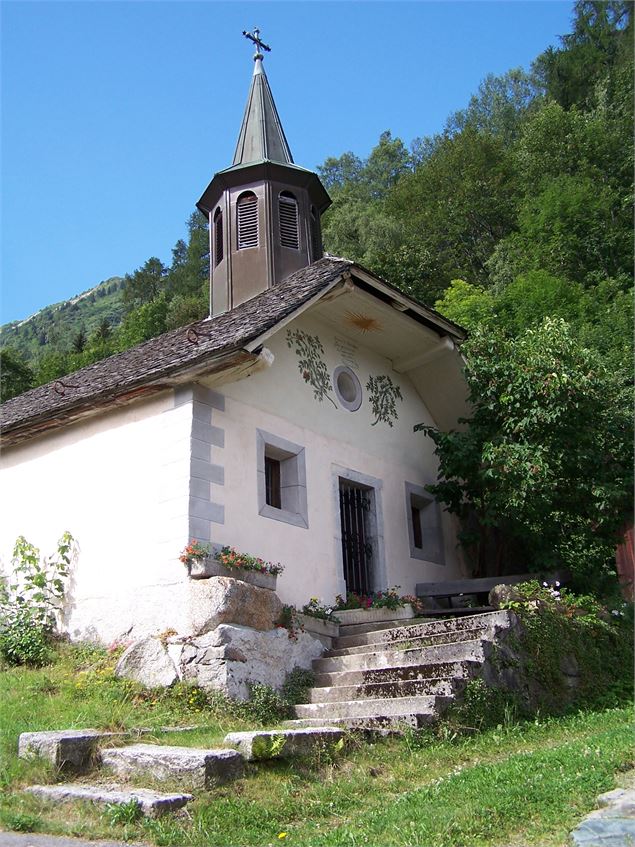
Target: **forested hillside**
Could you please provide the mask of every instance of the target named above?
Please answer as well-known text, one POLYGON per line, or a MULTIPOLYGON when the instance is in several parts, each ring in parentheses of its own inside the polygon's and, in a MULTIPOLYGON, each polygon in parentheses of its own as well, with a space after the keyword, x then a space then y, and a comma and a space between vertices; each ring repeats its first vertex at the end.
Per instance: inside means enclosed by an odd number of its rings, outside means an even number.
MULTIPOLYGON (((450 116, 443 133, 406 144, 385 131, 366 160, 351 152, 326 160, 318 170, 334 201, 323 221, 326 251, 354 259, 470 330, 470 338, 463 349, 474 414, 460 433, 423 430, 436 444, 443 474, 433 493, 463 521, 463 539, 477 573, 503 567, 570 567, 584 586, 609 574, 619 527, 632 512, 633 212, 633 4, 627 0, 577 0, 572 11, 572 31, 536 59, 529 73, 515 68, 501 76, 487 76, 464 109, 450 116)), ((9 328, 2 342, 2 399, 208 314, 208 243, 205 219, 195 211, 188 223, 188 239, 177 241, 169 268, 153 257, 125 278, 121 292, 122 322, 89 326, 78 322, 55 335, 55 320, 44 344, 37 317, 27 323, 30 339, 9 328)), ((62 309, 81 308, 81 300, 62 309)))
POLYGON ((123 313, 123 277, 112 277, 68 300, 45 307, 26 319, 5 324, 0 327, 0 335, 3 347, 10 347, 17 351, 29 362, 37 361, 44 348, 62 350, 84 345, 88 339, 99 330, 102 334, 120 323, 123 313))
MULTIPOLYGON (((366 160, 351 152, 326 160, 318 170, 334 201, 323 221, 325 250, 353 259, 470 329, 492 318, 514 333, 551 314, 572 321, 580 338, 619 364, 630 357, 632 280, 633 66, 632 4, 623 0, 580 0, 573 9, 573 31, 535 60, 530 74, 516 68, 499 77, 487 76, 464 110, 449 117, 443 134, 414 140, 409 147, 386 131, 366 160)), ((125 278, 121 292, 119 280, 109 280, 84 297, 45 309, 22 325, 3 327, 3 399, 168 330, 207 314, 209 257, 204 218, 195 211, 188 222, 188 239, 177 241, 169 268, 153 257, 125 278), (10 378, 13 361, 26 365, 16 386, 10 378)))

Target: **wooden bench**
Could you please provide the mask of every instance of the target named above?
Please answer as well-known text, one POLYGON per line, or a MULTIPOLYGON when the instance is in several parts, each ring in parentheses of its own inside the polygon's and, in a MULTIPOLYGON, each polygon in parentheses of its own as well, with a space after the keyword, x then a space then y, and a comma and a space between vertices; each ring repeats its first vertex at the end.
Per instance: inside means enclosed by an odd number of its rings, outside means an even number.
POLYGON ((480 578, 465 579, 432 583, 417 583, 416 588, 416 597, 425 600, 447 600, 448 606, 429 609, 424 611, 423 615, 451 615, 471 614, 493 610, 492 606, 487 605, 487 596, 494 587, 501 584, 513 585, 532 580, 537 580, 552 586, 557 582, 563 584, 570 579, 570 574, 566 572, 550 573, 529 573, 480 578), (467 607, 452 607, 452 599, 464 595, 477 595, 477 602, 482 605, 467 607))

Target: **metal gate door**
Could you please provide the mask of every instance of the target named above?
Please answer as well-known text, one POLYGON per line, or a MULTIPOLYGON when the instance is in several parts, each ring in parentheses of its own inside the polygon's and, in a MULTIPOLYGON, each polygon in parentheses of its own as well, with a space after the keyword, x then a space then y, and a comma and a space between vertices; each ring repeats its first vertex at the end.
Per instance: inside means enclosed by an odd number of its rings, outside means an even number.
POLYGON ((359 594, 368 594, 372 591, 371 564, 373 546, 368 531, 368 518, 371 507, 370 490, 340 479, 339 491, 344 575, 347 591, 359 594))

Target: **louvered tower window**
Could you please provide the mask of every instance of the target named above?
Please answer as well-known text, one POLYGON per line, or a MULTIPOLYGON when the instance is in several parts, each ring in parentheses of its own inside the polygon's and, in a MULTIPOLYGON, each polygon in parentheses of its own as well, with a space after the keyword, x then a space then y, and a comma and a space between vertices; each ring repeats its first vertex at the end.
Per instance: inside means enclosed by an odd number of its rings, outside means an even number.
POLYGON ((311 233, 312 255, 312 261, 318 260, 322 255, 322 247, 320 233, 320 226, 319 217, 315 206, 311 206, 311 233))
POLYGON ((299 248, 298 206, 297 201, 293 195, 289 192, 282 192, 279 196, 279 208, 280 238, 282 246, 295 249, 299 248))
POLYGON ((240 195, 237 202, 237 235, 238 249, 252 248, 258 246, 258 200, 255 194, 251 192, 247 192, 240 195))
POLYGON ((213 222, 214 238, 214 264, 216 266, 223 260, 223 216, 220 208, 217 208, 214 214, 213 222))

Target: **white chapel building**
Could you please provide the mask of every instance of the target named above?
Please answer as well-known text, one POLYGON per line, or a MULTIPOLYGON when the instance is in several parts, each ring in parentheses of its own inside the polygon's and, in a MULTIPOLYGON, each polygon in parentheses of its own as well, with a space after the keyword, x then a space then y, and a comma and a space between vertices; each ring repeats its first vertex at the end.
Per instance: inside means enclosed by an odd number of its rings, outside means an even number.
POLYGON ((349 260, 322 255, 320 217, 332 201, 316 174, 294 164, 264 71, 262 54, 258 52, 233 164, 215 175, 197 204, 210 226, 210 318, 170 332, 10 400, 0 407, 2 434, 0 505, 0 553, 6 571, 18 534, 51 554, 62 532, 69 529, 80 547, 69 589, 65 625, 73 638, 113 639, 188 628, 189 578, 178 554, 190 539, 237 549, 284 565, 277 590, 282 601, 301 606, 314 596, 330 604, 337 594, 374 592, 398 585, 400 594, 414 594, 416 583, 458 578, 463 574, 455 521, 434 502, 424 487, 438 476, 432 441, 412 428, 421 423, 450 429, 466 411, 466 390, 458 348, 464 330, 349 260))

